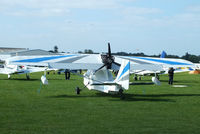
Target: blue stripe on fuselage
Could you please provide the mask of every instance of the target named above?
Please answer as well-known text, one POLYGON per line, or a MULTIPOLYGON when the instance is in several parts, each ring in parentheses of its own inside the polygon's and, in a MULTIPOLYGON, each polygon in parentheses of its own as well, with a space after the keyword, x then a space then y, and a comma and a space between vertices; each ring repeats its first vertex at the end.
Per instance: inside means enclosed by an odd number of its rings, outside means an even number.
POLYGON ((13 61, 16 62, 41 62, 49 60, 59 59, 60 58, 64 58, 69 57, 76 56, 78 55, 66 55, 62 56, 55 56, 47 57, 35 58, 29 59, 19 60, 13 61))
POLYGON ((118 79, 119 80, 129 69, 130 71, 130 62, 128 62, 128 63, 123 70, 118 79))
POLYGON ((130 58, 133 58, 145 60, 157 62, 166 64, 175 65, 191 65, 193 64, 179 62, 173 61, 164 60, 160 59, 154 59, 142 57, 131 57, 127 56, 130 58))

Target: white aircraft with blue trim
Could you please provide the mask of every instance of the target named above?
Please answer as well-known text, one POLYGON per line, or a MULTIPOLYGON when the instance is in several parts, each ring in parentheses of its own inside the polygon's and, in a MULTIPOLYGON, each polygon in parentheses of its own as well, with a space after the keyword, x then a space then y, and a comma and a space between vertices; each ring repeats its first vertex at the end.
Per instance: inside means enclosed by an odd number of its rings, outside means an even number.
POLYGON ((162 71, 158 70, 154 71, 146 69, 142 70, 141 69, 137 70, 135 70, 131 71, 131 74, 135 74, 135 77, 139 76, 139 79, 141 79, 141 76, 152 75, 157 75, 157 77, 159 77, 158 74, 167 74, 169 69, 169 68, 173 67, 175 69, 174 73, 183 72, 191 71, 194 70, 194 66, 195 67, 193 63, 182 59, 168 58, 164 58, 166 57, 166 53, 164 50, 161 54, 160 58, 143 57, 134 57, 136 61, 137 58, 141 59, 147 64, 152 64, 152 63, 161 65, 163 69, 162 71))
POLYGON ((112 92, 122 92, 123 88, 124 90, 128 90, 129 88, 129 81, 130 65, 130 61, 126 60, 122 60, 122 65, 121 63, 120 69, 116 78, 114 80, 113 77, 112 72, 106 68, 103 68, 97 71, 93 70, 88 70, 84 75, 84 84, 89 90, 93 90, 92 89, 107 93, 112 92))
POLYGON ((26 74, 26 78, 29 79, 30 79, 30 78, 29 74, 32 73, 37 72, 41 72, 46 70, 48 69, 47 65, 46 67, 38 67, 30 66, 18 65, 6 64, 2 64, 0 68, 0 74, 4 74, 8 75, 8 79, 12 78, 11 77, 11 75, 20 74, 26 74))
MULTIPOLYGON (((87 71, 84 75, 84 83, 87 88, 91 90, 92 89, 100 91, 107 93, 112 92, 121 92, 128 89, 129 85, 129 75, 130 71, 139 70, 162 71, 164 67, 173 67, 177 66, 178 67, 193 66, 193 63, 185 60, 179 59, 163 58, 165 59, 146 57, 120 56, 115 56, 111 54, 110 44, 108 44, 108 53, 104 54, 70 54, 50 56, 16 56, 8 59, 12 64, 21 65, 40 65, 47 66, 50 68, 62 69, 77 70, 82 69, 87 71), (111 71, 116 70, 120 71, 119 72, 116 78, 113 78, 111 71)), ((43 83, 48 83, 46 78, 44 75, 42 78, 43 83)), ((153 82, 157 84, 159 83, 154 77, 153 82)))

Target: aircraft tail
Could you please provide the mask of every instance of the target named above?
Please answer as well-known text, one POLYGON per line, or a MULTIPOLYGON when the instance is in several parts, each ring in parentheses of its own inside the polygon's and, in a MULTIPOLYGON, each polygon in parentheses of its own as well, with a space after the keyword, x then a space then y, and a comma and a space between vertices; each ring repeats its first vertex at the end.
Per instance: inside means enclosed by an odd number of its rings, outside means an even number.
POLYGON ((130 66, 130 61, 128 60, 124 60, 123 58, 122 63, 120 67, 120 69, 117 76, 115 80, 116 83, 122 86, 122 88, 126 89, 127 91, 129 87, 129 80, 130 66))
POLYGON ((165 51, 162 51, 162 53, 160 57, 161 58, 165 58, 167 54, 166 53, 165 51))

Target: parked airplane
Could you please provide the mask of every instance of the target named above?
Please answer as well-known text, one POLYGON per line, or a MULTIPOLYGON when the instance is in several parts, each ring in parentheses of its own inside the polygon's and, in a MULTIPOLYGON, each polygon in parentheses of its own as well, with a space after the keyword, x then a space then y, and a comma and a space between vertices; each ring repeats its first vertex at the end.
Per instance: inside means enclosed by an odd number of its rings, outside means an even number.
MULTIPOLYGON (((88 70, 84 76, 84 84, 90 89, 94 89, 99 91, 106 92, 106 93, 115 91, 116 92, 120 92, 128 88, 129 84, 129 71, 139 70, 162 71, 164 66, 170 66, 168 67, 177 66, 194 66, 191 62, 185 60, 164 58, 162 59, 158 58, 144 57, 120 56, 115 56, 111 54, 110 44, 108 44, 108 53, 104 54, 70 54, 55 56, 18 56, 10 58, 9 60, 12 64, 21 65, 36 65, 45 64, 52 68, 60 69, 79 70, 79 69, 84 70, 88 70), (120 70, 115 81, 111 76, 111 70, 120 70)), ((153 81, 157 84, 160 83, 154 77, 153 81)), ((47 80, 46 79, 45 74, 43 77, 43 81, 47 80)))
POLYGON ((97 71, 93 70, 88 70, 84 75, 84 85, 90 90, 95 89, 99 91, 107 93, 110 92, 122 92, 123 89, 128 90, 129 86, 129 79, 130 65, 130 61, 126 60, 122 60, 122 65, 121 63, 120 69, 116 78, 115 79, 114 81, 113 77, 112 72, 105 67, 102 68, 97 71))
POLYGON ((158 64, 162 66, 162 70, 161 71, 159 70, 153 71, 146 69, 148 70, 143 69, 145 70, 134 70, 130 73, 133 74, 135 74, 134 79, 137 80, 137 79, 141 80, 141 76, 151 75, 149 76, 155 75, 159 80, 159 74, 166 74, 168 73, 168 69, 172 67, 176 70, 173 72, 177 73, 180 72, 184 72, 194 70, 194 65, 193 63, 182 59, 166 58, 165 58, 167 54, 166 53, 164 50, 161 54, 160 58, 143 57, 135 57, 138 58, 142 58, 144 63, 145 61, 147 65, 148 63, 146 62, 150 61, 157 62, 154 64, 158 64))
POLYGON ((195 68, 196 70, 200 70, 200 63, 195 63, 195 68))
POLYGON ((165 51, 162 51, 160 58, 165 58, 167 54, 165 51))
POLYGON ((4 74, 8 75, 9 80, 11 77, 11 75, 18 74, 26 74, 26 78, 29 79, 30 79, 30 78, 29 74, 32 73, 37 72, 41 72, 47 70, 47 67, 35 67, 31 66, 15 65, 7 65, 5 64, 1 66, 0 69, 0 74, 4 74))

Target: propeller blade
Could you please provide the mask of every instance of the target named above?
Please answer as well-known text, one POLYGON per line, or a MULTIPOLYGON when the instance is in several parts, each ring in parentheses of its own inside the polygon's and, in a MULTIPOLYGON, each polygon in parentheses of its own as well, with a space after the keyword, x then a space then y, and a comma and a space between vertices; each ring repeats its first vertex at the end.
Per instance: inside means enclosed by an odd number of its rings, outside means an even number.
POLYGON ((114 62, 112 62, 112 64, 111 69, 116 71, 120 69, 121 64, 114 62))
POLYGON ((102 69, 102 68, 106 66, 106 64, 104 64, 104 65, 100 67, 100 68, 95 71, 95 73, 102 69))
POLYGON ((108 56, 111 57, 111 52, 110 43, 108 43, 108 56))
POLYGON ((115 64, 120 67, 122 65, 116 62, 112 62, 115 64))

